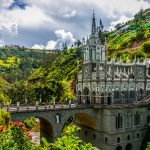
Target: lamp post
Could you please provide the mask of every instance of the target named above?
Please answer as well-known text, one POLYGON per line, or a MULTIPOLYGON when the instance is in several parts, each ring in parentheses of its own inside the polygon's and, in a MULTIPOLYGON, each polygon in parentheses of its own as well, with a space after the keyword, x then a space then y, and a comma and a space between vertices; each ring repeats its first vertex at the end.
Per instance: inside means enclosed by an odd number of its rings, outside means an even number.
POLYGON ((55 99, 54 97, 53 107, 55 108, 55 99))
POLYGON ((71 100, 69 100, 69 108, 71 108, 71 100))
POLYGON ((36 112, 38 109, 39 102, 37 101, 36 101, 36 112))

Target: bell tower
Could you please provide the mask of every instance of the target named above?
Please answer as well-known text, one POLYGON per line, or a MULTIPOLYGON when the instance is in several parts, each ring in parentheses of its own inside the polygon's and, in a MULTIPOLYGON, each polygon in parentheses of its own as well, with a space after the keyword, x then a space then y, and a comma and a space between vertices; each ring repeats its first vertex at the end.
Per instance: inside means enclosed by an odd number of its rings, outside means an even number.
POLYGON ((83 60, 83 75, 84 79, 87 79, 92 80, 92 72, 96 72, 96 71, 98 67, 99 63, 104 63, 105 61, 105 46, 101 44, 101 39, 99 37, 100 32, 102 35, 103 25, 101 20, 100 18, 100 23, 98 27, 96 25, 95 13, 93 10, 92 18, 91 29, 91 33, 88 39, 83 39, 82 44, 83 60))

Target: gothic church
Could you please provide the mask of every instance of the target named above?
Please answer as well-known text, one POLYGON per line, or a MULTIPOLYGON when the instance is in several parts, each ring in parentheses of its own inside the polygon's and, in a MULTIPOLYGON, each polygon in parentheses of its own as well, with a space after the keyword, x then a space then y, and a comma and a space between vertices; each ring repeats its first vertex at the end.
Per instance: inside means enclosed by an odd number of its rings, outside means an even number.
POLYGON ((84 127, 82 132, 86 132, 81 135, 84 140, 92 142, 96 146, 102 150, 140 150, 141 144, 144 137, 146 133, 146 126, 150 119, 150 113, 147 100, 150 93, 150 66, 146 58, 142 64, 136 57, 133 62, 127 63, 129 62, 124 63, 121 59, 117 61, 113 58, 109 61, 106 60, 106 45, 103 45, 100 38, 103 31, 103 25, 101 19, 99 27, 96 26, 95 14, 93 13, 91 33, 88 39, 82 39, 82 46, 81 46, 83 57, 83 65, 82 70, 79 71, 77 79, 76 92, 77 98, 79 103, 87 106, 92 104, 100 118, 97 122, 97 125, 95 129, 89 128, 84 127))

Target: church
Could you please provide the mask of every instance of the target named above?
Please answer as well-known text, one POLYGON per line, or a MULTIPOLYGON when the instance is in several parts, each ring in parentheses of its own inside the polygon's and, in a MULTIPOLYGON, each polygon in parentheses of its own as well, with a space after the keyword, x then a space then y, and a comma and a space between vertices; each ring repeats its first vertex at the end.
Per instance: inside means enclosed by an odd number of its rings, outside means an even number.
POLYGON ((124 63, 121 59, 117 61, 113 58, 109 61, 107 61, 106 56, 106 43, 102 45, 101 39, 101 35, 103 31, 103 25, 101 19, 98 28, 97 26, 94 11, 93 14, 91 32, 90 36, 86 39, 82 39, 81 52, 82 50, 83 62, 82 69, 78 72, 76 88, 76 94, 79 104, 87 106, 92 106, 100 117, 97 123, 96 129, 82 127, 83 132, 81 136, 86 141, 92 142, 96 147, 100 148, 100 150, 140 150, 141 145, 142 141, 145 136, 146 132, 146 125, 149 123, 150 119, 149 103, 147 99, 149 98, 150 90, 150 65, 146 58, 142 63, 136 58, 131 62, 124 63), (91 135, 95 135, 94 137, 91 135))

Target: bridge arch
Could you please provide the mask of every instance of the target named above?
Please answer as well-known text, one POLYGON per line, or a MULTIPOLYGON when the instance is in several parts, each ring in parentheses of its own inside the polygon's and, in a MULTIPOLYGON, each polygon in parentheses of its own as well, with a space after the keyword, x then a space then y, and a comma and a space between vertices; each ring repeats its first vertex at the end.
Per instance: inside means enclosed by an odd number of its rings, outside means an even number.
POLYGON ((21 113, 18 116, 18 113, 15 113, 10 116, 12 116, 11 119, 14 123, 15 121, 19 122, 22 122, 27 119, 31 117, 35 117, 35 118, 39 119, 40 129, 39 128, 40 134, 40 140, 41 138, 41 137, 45 137, 49 142, 53 142, 55 140, 56 132, 53 121, 51 121, 47 118, 45 114, 35 113, 30 112, 24 113, 19 112, 21 113))
POLYGON ((83 112, 79 112, 75 114, 74 122, 79 125, 87 127, 92 129, 96 129, 96 123, 92 117, 87 113, 83 112))
POLYGON ((54 130, 52 125, 47 119, 40 117, 35 117, 39 119, 40 123, 40 138, 43 137, 45 137, 48 141, 53 142, 54 140, 54 130))

